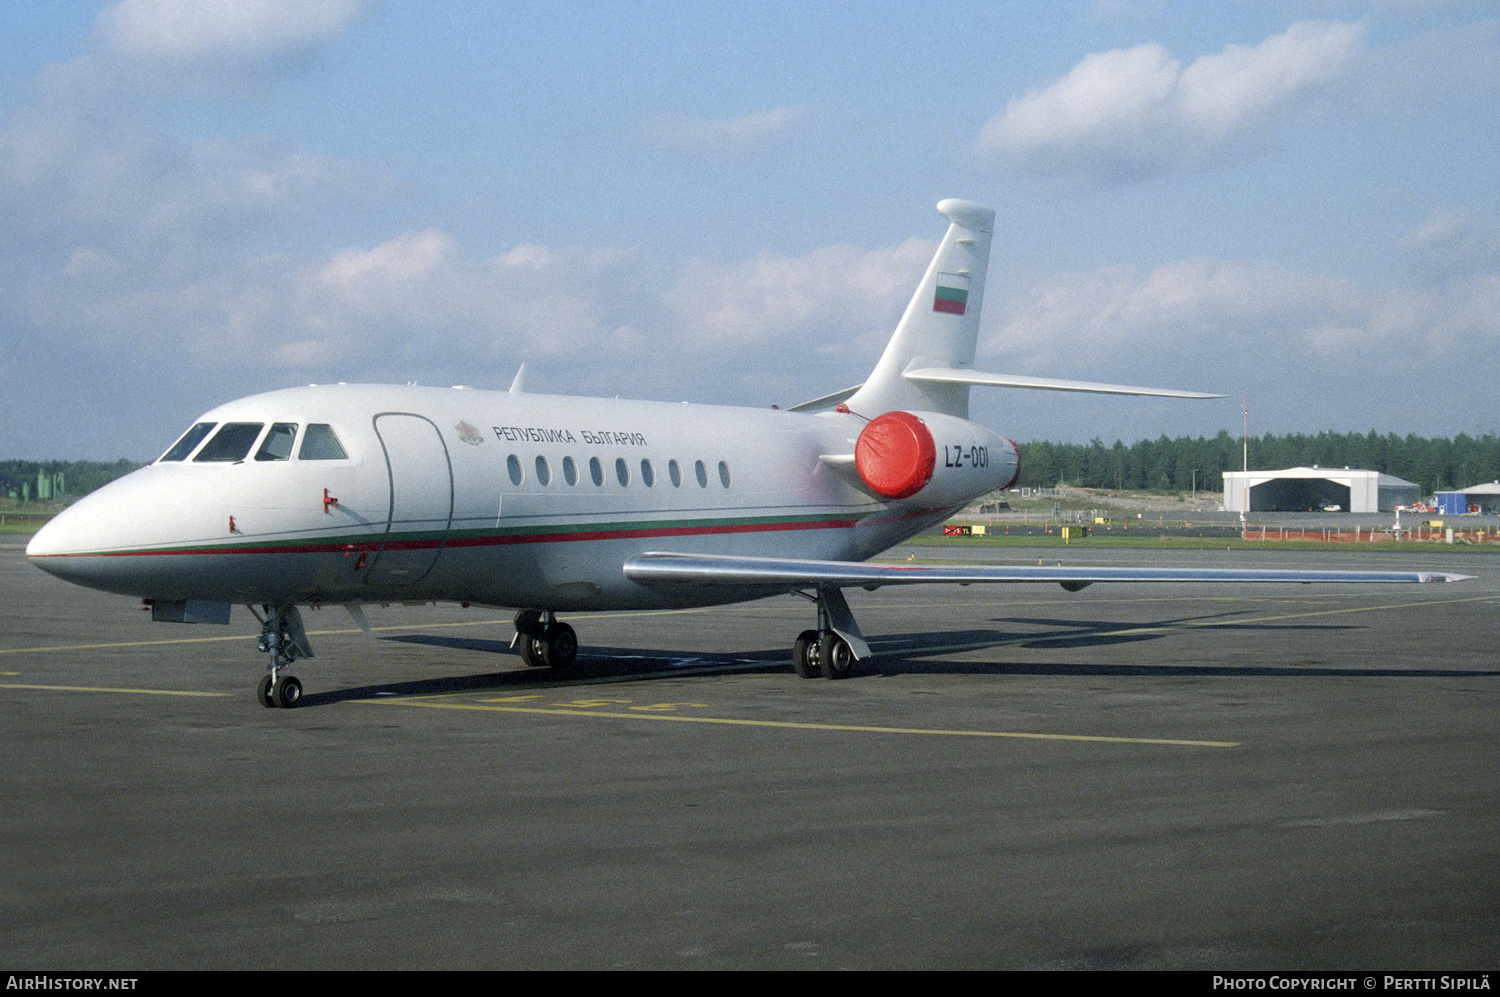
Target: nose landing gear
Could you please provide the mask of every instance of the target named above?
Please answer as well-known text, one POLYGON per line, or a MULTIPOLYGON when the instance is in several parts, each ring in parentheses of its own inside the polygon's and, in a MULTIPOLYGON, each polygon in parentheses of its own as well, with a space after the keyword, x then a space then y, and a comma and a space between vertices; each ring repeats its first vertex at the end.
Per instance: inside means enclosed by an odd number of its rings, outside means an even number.
POLYGON ((306 636, 300 613, 296 606, 275 607, 267 605, 263 607, 264 615, 253 606, 248 607, 262 625, 256 649, 268 656, 267 673, 257 685, 257 698, 264 707, 289 709, 297 706, 303 695, 302 685, 296 677, 283 672, 299 657, 314 657, 313 652, 306 636))

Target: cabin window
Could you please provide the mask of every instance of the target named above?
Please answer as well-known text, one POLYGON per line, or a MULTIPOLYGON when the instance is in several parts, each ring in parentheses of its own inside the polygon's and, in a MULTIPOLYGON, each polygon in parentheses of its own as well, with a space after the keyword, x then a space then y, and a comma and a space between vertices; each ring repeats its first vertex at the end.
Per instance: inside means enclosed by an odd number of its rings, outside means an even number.
POLYGON ((730 472, 726 462, 720 461, 718 464, 718 472, 721 483, 724 488, 729 488, 731 483, 730 472))
POLYGON ((643 459, 640 464, 641 480, 646 487, 654 487, 654 468, 648 459, 643 459))
POLYGON ((217 423, 203 422, 193 426, 164 454, 158 459, 162 461, 183 461, 213 429, 217 423))
POLYGON ((630 480, 629 467, 624 458, 617 458, 615 464, 615 471, 618 482, 623 487, 628 487, 630 480))
POLYGON ((695 462, 696 479, 700 487, 706 488, 708 484, 708 479, 706 467, 703 461, 699 460, 695 462))
POLYGON ((507 467, 510 480, 512 484, 518 486, 522 484, 523 480, 523 472, 521 463, 519 459, 516 455, 512 454, 507 459, 507 467))
POLYGON ((292 454, 297 425, 289 423, 280 423, 272 425, 255 456, 255 461, 288 461, 292 454))
POLYGON ((299 460, 341 460, 348 459, 344 449, 329 424, 309 424, 304 432, 298 455, 299 460))
POLYGON ((563 473, 564 479, 569 486, 573 486, 577 484, 578 477, 576 465, 574 459, 570 456, 563 458, 563 473))
POLYGON ((543 486, 550 484, 551 476, 550 467, 545 457, 539 455, 535 461, 535 466, 536 478, 539 484, 543 486))
POLYGON ((219 462, 234 463, 242 461, 248 456, 251 447, 259 436, 264 424, 260 423, 225 423, 194 458, 194 462, 219 462))
POLYGON ((682 481, 680 468, 676 460, 674 459, 668 461, 668 473, 671 484, 675 487, 680 487, 682 481))
POLYGON ((602 465, 598 457, 590 458, 590 472, 593 483, 597 486, 602 487, 604 480, 602 465))

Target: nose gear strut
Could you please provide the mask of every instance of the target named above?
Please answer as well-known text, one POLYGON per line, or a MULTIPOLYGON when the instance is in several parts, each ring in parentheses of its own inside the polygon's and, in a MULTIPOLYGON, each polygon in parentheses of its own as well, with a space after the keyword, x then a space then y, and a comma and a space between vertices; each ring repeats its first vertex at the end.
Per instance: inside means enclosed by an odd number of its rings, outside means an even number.
POLYGON ((302 699, 302 686, 297 677, 283 673, 299 657, 312 658, 314 654, 306 635, 300 612, 295 605, 279 607, 265 605, 259 610, 254 606, 247 607, 262 625, 257 645, 259 651, 268 655, 267 672, 258 685, 257 697, 264 707, 294 708, 302 699))

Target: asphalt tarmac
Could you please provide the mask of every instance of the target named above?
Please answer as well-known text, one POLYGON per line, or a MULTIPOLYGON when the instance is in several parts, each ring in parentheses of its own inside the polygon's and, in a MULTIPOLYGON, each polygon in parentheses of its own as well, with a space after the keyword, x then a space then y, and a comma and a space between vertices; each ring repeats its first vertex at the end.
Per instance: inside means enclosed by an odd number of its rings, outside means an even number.
MULTIPOLYGON (((296 668, 308 695, 295 711, 260 707, 254 621, 239 607, 229 627, 155 624, 129 600, 73 588, 25 564, 20 539, 0 537, 0 788, 0 968, 19 970, 254 968, 1276 969, 1477 970, 1500 968, 1500 651, 1495 640, 1500 557, 1445 547, 1416 558, 1371 552, 1073 552, 1075 560, 1244 566, 1427 567, 1478 574, 1463 584, 1415 586, 1095 586, 1071 595, 1054 586, 930 587, 848 593, 879 660, 840 682, 798 680, 787 649, 813 609, 797 597, 692 613, 571 615, 583 646, 579 672, 566 680, 529 669, 510 651, 507 615, 473 607, 369 607, 370 637, 339 608, 306 615, 317 656, 296 668)), ((981 551, 994 561, 1057 561, 1056 551, 981 551)), ((954 548, 900 548, 888 558, 967 556, 954 548)))

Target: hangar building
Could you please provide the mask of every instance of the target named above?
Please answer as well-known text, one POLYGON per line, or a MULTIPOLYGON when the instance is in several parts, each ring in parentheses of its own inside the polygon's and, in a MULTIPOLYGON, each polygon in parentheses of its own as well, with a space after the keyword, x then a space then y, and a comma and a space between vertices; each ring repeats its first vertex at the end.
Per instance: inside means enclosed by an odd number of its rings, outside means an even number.
POLYGON ((1299 512, 1333 510, 1357 513, 1393 512, 1396 506, 1417 502, 1421 493, 1418 484, 1371 470, 1322 468, 1314 466, 1271 471, 1224 472, 1225 497, 1224 506, 1227 511, 1253 512, 1258 511, 1299 512))
POLYGON ((1469 487, 1461 491, 1438 493, 1438 510, 1444 514, 1456 515, 1471 511, 1489 515, 1493 515, 1500 511, 1500 481, 1469 487))

